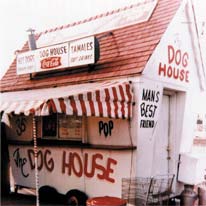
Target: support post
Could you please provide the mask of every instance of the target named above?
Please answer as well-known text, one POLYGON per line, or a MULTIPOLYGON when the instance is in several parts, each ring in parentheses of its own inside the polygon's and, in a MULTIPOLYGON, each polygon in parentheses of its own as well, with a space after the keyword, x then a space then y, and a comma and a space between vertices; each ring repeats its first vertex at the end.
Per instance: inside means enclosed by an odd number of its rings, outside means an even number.
POLYGON ((33 133, 34 149, 34 153, 35 169, 35 177, 36 193, 36 206, 39 206, 39 181, 38 168, 37 157, 38 159, 37 153, 38 155, 37 141, 36 122, 36 118, 37 117, 33 116, 33 133))

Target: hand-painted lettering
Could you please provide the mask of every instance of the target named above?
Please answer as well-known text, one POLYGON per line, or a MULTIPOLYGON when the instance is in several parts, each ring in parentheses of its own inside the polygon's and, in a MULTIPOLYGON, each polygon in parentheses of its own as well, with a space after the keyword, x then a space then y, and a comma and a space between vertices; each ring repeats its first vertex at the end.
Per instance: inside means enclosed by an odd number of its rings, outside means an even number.
POLYGON ((74 173, 77 177, 81 177, 83 173, 83 165, 81 159, 82 158, 78 155, 79 154, 75 152, 70 154, 72 154, 72 164, 73 162, 72 167, 72 169, 74 173))
POLYGON ((187 52, 181 53, 183 52, 179 49, 175 51, 174 47, 172 45, 168 45, 168 63, 170 64, 174 62, 175 62, 177 66, 182 65, 180 66, 186 67, 188 64, 188 60, 189 56, 187 52))
POLYGON ((49 150, 45 150, 44 157, 45 166, 48 171, 52 172, 54 168, 54 161, 52 157, 51 159, 51 151, 49 150))
POLYGON ((19 167, 21 171, 21 173, 24 177, 28 177, 29 175, 29 173, 25 174, 24 169, 25 164, 27 163, 27 159, 24 157, 23 159, 20 154, 20 149, 18 148, 14 151, 13 155, 14 161, 18 169, 19 167))
POLYGON ((82 177, 84 175, 89 178, 91 178, 95 176, 99 179, 108 181, 114 183, 115 179, 111 177, 111 175, 114 171, 113 167, 112 166, 117 164, 117 161, 111 158, 106 159, 106 164, 105 166, 100 163, 105 160, 104 159, 103 155, 99 153, 93 154, 90 158, 88 153, 85 153, 82 159, 79 154, 75 152, 72 152, 66 153, 66 151, 63 151, 62 162, 62 172, 63 174, 67 173, 70 176, 74 174, 74 175, 78 177, 82 177), (89 161, 90 162, 92 163, 90 165, 89 161))
POLYGON ((151 104, 147 104, 143 102, 140 106, 141 110, 141 117, 152 117, 153 118, 155 114, 157 107, 156 105, 151 104))
POLYGON ((105 137, 107 137, 109 134, 111 137, 113 127, 114 127, 113 121, 109 120, 111 121, 107 122, 99 121, 99 134, 101 135, 103 132, 105 137))
MULTIPOLYGON (((37 153, 37 157, 38 169, 39 171, 43 169, 44 165, 46 169, 50 172, 52 172, 54 168, 54 161, 52 157, 51 156, 51 151, 49 150, 45 150, 45 152, 44 152, 40 150, 37 153)), ((32 171, 35 167, 34 156, 34 150, 32 149, 28 149, 27 153, 28 155, 29 160, 31 169, 32 171)))
MULTIPOLYGON (((84 176, 88 178, 92 178, 96 177, 97 179, 113 183, 115 182, 115 178, 112 176, 115 172, 115 166, 118 162, 114 159, 105 157, 102 153, 95 153, 93 154, 85 152, 84 154, 72 151, 62 151, 61 161, 55 165, 54 158, 52 156, 52 152, 48 149, 44 150, 38 150, 37 155, 37 161, 38 167, 37 167, 39 171, 46 171, 51 172, 54 170, 59 171, 60 168, 61 173, 70 176, 75 176, 79 178, 84 176)), ((30 166, 26 168, 30 168, 30 172, 35 169, 35 154, 33 149, 26 149, 27 153, 26 153, 28 157, 21 157, 20 150, 18 147, 13 153, 14 161, 15 165, 21 169, 22 177, 28 177, 30 173, 25 173, 24 166, 29 162, 28 166, 30 166)))
POLYGON ((17 135, 19 136, 23 135, 21 134, 26 131, 26 119, 24 117, 20 117, 16 119, 16 128, 17 126, 16 131, 17 135))
POLYGON ((111 182, 113 183, 116 181, 114 179, 110 177, 110 173, 111 175, 114 171, 114 169, 112 169, 112 165, 116 165, 117 163, 117 161, 111 158, 108 158, 106 172, 106 179, 111 182))
POLYGON ((179 49, 175 50, 175 49, 172 45, 168 45, 168 64, 160 62, 158 72, 159 76, 163 75, 162 76, 175 79, 175 80, 179 80, 183 82, 189 82, 189 71, 185 69, 188 65, 189 58, 189 54, 187 52, 183 52, 183 51, 179 49))
POLYGON ((98 159, 102 160, 103 159, 103 155, 101 154, 97 154, 99 153, 95 154, 92 160, 92 165, 94 165, 93 174, 94 176, 95 170, 94 172, 95 168, 100 172, 102 173, 98 173, 97 176, 98 178, 104 180, 104 179, 108 180, 108 178, 106 176, 107 170, 100 164, 98 164, 98 159))
POLYGON ((140 113, 141 117, 140 122, 140 128, 153 128, 154 126, 154 121, 155 115, 158 107, 158 103, 160 99, 160 91, 152 90, 143 88, 142 95, 142 102, 140 105, 140 113))

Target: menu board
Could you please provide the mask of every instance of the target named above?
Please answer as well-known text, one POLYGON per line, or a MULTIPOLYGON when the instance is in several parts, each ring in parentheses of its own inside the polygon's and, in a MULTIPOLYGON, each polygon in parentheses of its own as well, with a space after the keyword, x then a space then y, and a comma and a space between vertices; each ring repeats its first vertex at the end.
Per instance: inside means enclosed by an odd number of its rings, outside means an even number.
POLYGON ((70 139, 81 140, 83 136, 83 118, 78 116, 77 116, 59 115, 59 138, 62 139, 70 139))

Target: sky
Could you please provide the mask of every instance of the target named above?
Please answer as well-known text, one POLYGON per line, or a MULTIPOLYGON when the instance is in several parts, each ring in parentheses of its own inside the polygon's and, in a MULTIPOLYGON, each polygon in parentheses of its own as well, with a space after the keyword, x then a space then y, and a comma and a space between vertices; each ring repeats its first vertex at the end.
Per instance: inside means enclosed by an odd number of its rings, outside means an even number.
MULTIPOLYGON (((50 28, 54 28, 58 26, 65 25, 69 23, 87 18, 102 13, 126 6, 137 2, 139 0, 0 0, 0 23, 1 27, 0 38, 0 79, 12 62, 15 57, 15 51, 21 49, 28 37, 28 32, 25 32, 30 28, 35 29, 37 33, 44 31, 50 28)), ((198 20, 199 22, 203 22, 203 16, 201 15, 206 8, 206 0, 192 0, 197 2, 196 6, 199 19, 198 20), (203 2, 205 6, 202 6, 203 2)), ((204 27, 206 34, 206 24, 204 27)))

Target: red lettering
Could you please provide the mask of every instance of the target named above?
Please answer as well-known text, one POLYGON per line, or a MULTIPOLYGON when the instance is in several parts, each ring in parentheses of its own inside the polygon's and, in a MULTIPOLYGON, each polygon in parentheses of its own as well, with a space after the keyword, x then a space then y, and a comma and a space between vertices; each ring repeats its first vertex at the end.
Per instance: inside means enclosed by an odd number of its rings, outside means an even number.
POLYGON ((175 51, 172 45, 168 45, 168 62, 170 65, 173 61, 175 56, 175 51))
POLYGON ((183 55, 182 62, 183 67, 187 67, 188 63, 189 56, 187 52, 186 51, 183 55))
POLYGON ((178 49, 175 54, 175 61, 176 65, 179 65, 181 62, 181 51, 178 49))
POLYGON ((187 52, 185 52, 184 51, 183 56, 181 51, 179 48, 176 52, 173 46, 169 45, 168 48, 168 62, 169 64, 173 63, 174 59, 175 60, 175 64, 178 66, 180 65, 184 67, 185 67, 189 64, 188 63, 189 56, 187 52))
POLYGON ((90 178, 94 176, 94 169, 92 166, 91 171, 89 174, 88 169, 88 164, 89 166, 88 159, 88 153, 85 153, 84 160, 84 172, 86 176, 90 178))
POLYGON ((62 162, 62 172, 64 175, 66 167, 68 170, 68 175, 71 175, 71 166, 70 162, 72 162, 72 155, 70 155, 69 154, 68 159, 70 161, 66 162, 66 153, 67 152, 63 151, 62 162))
POLYGON ((75 176, 80 177, 84 174, 86 177, 91 178, 95 176, 96 175, 98 179, 105 180, 106 180, 113 183, 115 182, 115 179, 110 176, 113 172, 114 174, 114 168, 113 170, 112 166, 117 164, 117 161, 111 158, 108 158, 107 161, 106 166, 102 165, 101 162, 104 158, 103 154, 97 153, 91 156, 91 164, 89 164, 89 157, 88 153, 85 153, 84 156, 83 161, 81 158, 79 154, 77 153, 72 153, 70 152, 67 157, 68 157, 67 162, 66 159, 66 153, 67 152, 63 151, 62 162, 62 171, 63 175, 66 171, 66 167, 68 170, 68 176, 72 176, 72 170, 75 176), (89 173, 89 166, 91 166, 90 171, 89 173))
POLYGON ((99 159, 103 160, 101 159, 103 159, 103 155, 101 154, 96 154, 93 156, 93 160, 92 164, 94 167, 95 168, 101 171, 103 173, 101 174, 98 173, 97 176, 99 179, 106 179, 105 174, 106 172, 104 167, 99 164, 98 164, 96 160, 99 159))
POLYGON ((189 82, 189 71, 185 70, 184 67, 185 69, 188 65, 189 56, 187 52, 185 52, 183 53, 180 49, 176 50, 174 48, 172 45, 168 45, 168 65, 164 64, 160 62, 159 65, 158 71, 158 75, 161 76, 161 75, 165 77, 167 76, 169 78, 173 78, 177 80, 182 81, 189 82), (174 65, 176 66, 173 66, 174 65))
POLYGON ((159 72, 158 73, 160 76, 163 71, 163 75, 166 76, 166 65, 165 63, 163 67, 161 63, 159 63, 159 72))
POLYGON ((185 76, 185 81, 188 82, 189 82, 189 71, 186 71, 185 76))
POLYGON ((182 70, 180 70, 180 78, 179 76, 180 81, 183 81, 184 80, 184 76, 185 72, 182 68, 182 70))
POLYGON ((170 65, 167 70, 167 75, 168 77, 172 77, 173 71, 172 72, 172 67, 170 65))
POLYGON ((163 68, 161 65, 161 64, 160 62, 159 70, 159 74, 160 76, 163 72, 163 76, 166 76, 169 78, 179 79, 181 81, 189 82, 189 71, 183 69, 175 68, 177 67, 168 66, 168 67, 167 69, 165 64, 163 68), (166 72, 166 75, 165 74, 166 72))
POLYGON ((179 75, 179 69, 174 68, 174 74, 173 75, 174 79, 178 79, 179 75))
POLYGON ((77 177, 81 177, 83 173, 83 167, 82 162, 80 157, 77 153, 73 153, 72 157, 73 156, 72 160, 73 159, 72 163, 72 167, 74 172, 77 177), (76 162, 75 160, 76 158, 76 162))
POLYGON ((112 164, 115 165, 117 164, 117 161, 113 159, 109 158, 108 157, 106 172, 106 178, 105 179, 110 182, 114 183, 115 181, 115 179, 111 178, 110 175, 111 174, 115 171, 111 168, 112 164))

